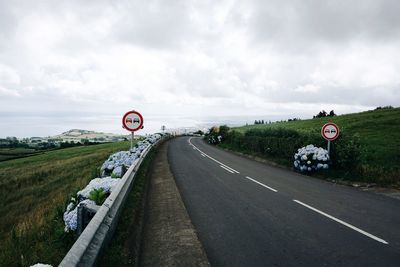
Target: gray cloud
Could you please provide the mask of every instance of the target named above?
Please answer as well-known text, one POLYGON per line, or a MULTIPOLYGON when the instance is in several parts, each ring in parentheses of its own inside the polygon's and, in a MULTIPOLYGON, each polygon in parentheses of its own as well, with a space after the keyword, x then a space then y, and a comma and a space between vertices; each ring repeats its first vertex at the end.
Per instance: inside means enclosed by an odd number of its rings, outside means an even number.
POLYGON ((289 45, 295 46, 298 42, 309 45, 315 42, 350 42, 359 39, 367 39, 372 42, 388 41, 399 38, 400 34, 400 18, 397 13, 400 7, 400 2, 393 0, 376 1, 372 0, 353 1, 350 3, 347 1, 322 1, 315 0, 311 1, 295 1, 282 3, 282 1, 261 1, 256 5, 252 5, 252 9, 254 13, 250 21, 250 25, 254 31, 255 38, 260 38, 269 42, 281 41, 290 43, 289 45))
POLYGON ((29 115, 32 135, 46 134, 51 129, 61 130, 65 121, 65 130, 74 123, 106 131, 121 131, 118 120, 113 124, 112 120, 132 108, 142 111, 148 119, 146 131, 158 130, 160 124, 178 125, 179 118, 188 123, 193 123, 190 117, 202 122, 224 117, 241 116, 241 121, 252 116, 261 116, 265 119, 313 115, 321 109, 335 109, 338 113, 359 111, 382 105, 398 105, 400 101, 400 49, 400 18, 396 12, 400 6, 399 1, 298 1, 284 2, 276 0, 264 1, 163 1, 159 0, 143 1, 11 1, 0 0, 0 136, 21 133, 21 124, 12 122, 29 115))

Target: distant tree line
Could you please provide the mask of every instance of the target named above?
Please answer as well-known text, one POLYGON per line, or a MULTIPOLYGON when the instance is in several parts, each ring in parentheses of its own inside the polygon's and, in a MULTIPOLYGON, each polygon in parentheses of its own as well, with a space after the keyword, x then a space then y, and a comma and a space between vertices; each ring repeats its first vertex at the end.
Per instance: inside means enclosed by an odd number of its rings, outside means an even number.
POLYGON ((388 105, 390 106, 380 106, 375 109, 375 110, 388 109, 392 109, 395 107, 388 105))
POLYGON ((317 115, 313 116, 313 118, 319 118, 328 117, 332 117, 336 116, 336 113, 335 115, 334 110, 332 110, 328 113, 324 110, 320 111, 317 115))

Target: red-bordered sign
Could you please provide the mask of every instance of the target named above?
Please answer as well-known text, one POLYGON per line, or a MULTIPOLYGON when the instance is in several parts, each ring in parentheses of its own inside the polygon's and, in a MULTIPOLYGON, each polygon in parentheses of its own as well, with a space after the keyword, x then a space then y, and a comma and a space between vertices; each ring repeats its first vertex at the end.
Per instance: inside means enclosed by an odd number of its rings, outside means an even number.
POLYGON ((139 112, 135 111, 129 111, 124 115, 122 120, 123 128, 124 128, 129 131, 133 132, 138 130, 142 128, 144 120, 143 121, 143 117, 139 112))
POLYGON ((335 140, 339 135, 339 128, 336 124, 332 123, 327 123, 322 127, 321 132, 321 134, 323 138, 329 141, 335 140))

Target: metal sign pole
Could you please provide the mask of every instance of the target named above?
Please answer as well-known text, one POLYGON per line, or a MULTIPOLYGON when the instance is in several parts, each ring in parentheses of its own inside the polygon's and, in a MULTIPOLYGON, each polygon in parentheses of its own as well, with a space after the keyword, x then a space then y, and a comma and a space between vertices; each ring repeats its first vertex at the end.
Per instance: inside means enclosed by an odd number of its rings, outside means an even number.
POLYGON ((132 152, 133 146, 134 133, 132 130, 131 135, 131 144, 130 149, 132 152))
POLYGON ((328 140, 328 144, 327 149, 328 151, 328 155, 330 155, 330 146, 331 142, 332 141, 328 140))

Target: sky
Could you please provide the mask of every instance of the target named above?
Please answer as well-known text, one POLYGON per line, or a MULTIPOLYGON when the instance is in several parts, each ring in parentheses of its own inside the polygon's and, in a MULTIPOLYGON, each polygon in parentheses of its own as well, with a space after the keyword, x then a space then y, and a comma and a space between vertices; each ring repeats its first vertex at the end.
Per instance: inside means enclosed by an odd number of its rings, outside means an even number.
POLYGON ((75 128, 116 133, 126 133, 121 124, 122 117, 128 110, 136 110, 142 113, 145 127, 139 134, 157 132, 163 124, 168 128, 199 126, 222 123, 235 124, 253 123, 255 119, 276 120, 298 117, 310 118, 322 109, 340 114, 363 111, 386 105, 399 106, 400 102, 400 0, 366 0, 344 1, 296 0, 292 1, 270 0, 249 1, 165 0, 134 0, 40 1, 0 0, 0 136, 43 136, 54 135, 75 128))

